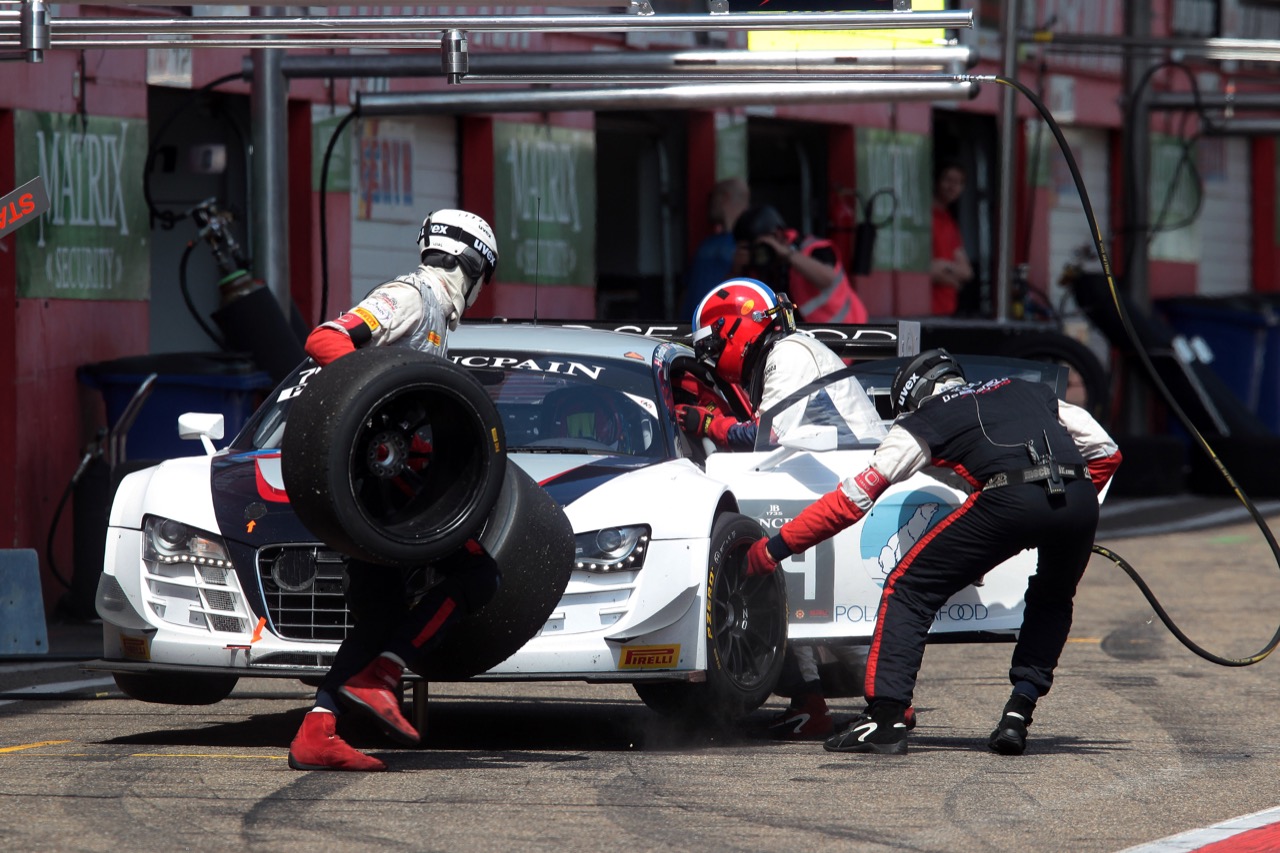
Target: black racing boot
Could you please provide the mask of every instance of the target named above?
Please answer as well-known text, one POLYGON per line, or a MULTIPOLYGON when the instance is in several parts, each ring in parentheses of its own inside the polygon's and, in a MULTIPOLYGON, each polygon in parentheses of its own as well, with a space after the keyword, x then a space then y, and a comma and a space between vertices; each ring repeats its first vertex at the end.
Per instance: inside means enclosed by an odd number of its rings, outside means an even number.
POLYGON ((1032 713, 1035 707, 1035 701, 1023 693, 1013 693, 1005 706, 998 724, 990 737, 988 744, 992 750, 1003 755, 1022 755, 1026 749, 1027 729, 1032 724, 1032 713))
POLYGON ((907 753, 907 734, 909 729, 906 719, 907 704, 891 700, 874 700, 863 713, 856 717, 841 731, 833 735, 824 742, 824 749, 828 751, 903 755, 907 753))

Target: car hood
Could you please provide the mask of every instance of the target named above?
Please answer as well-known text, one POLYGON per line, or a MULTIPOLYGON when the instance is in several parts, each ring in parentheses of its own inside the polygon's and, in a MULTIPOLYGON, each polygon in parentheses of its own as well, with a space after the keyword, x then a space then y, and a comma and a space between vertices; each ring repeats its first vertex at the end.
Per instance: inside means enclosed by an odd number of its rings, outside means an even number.
MULTIPOLYGON (((710 486, 705 477, 687 460, 656 462, 647 459, 593 454, 529 454, 516 452, 508 458, 532 477, 566 512, 576 530, 589 530, 602 525, 647 521, 675 536, 694 535, 707 523, 678 510, 686 501, 710 486), (646 501, 635 519, 620 519, 619 508, 634 505, 638 496, 667 494, 669 501, 646 501)), ((266 543, 313 542, 317 538, 300 522, 290 506, 281 471, 279 451, 261 451, 213 457, 209 468, 213 506, 219 529, 226 538, 258 547, 266 543)), ((694 503, 714 505, 715 496, 703 496, 694 503)))
POLYGON ((597 488, 626 473, 648 467, 654 464, 651 460, 595 454, 529 454, 513 453, 510 458, 514 462, 550 494, 561 507, 567 507, 597 488))
POLYGON ((299 520, 289 504, 281 473, 279 451, 262 451, 214 457, 211 464, 210 479, 215 514, 221 531, 225 537, 255 545, 266 543, 312 542, 317 539, 299 520))

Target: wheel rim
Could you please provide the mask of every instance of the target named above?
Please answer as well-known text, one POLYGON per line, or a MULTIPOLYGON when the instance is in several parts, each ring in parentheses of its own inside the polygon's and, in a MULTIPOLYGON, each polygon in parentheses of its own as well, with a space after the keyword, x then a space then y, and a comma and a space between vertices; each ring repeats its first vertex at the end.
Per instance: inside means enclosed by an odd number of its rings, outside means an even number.
POLYGON ((713 638, 723 671, 742 689, 751 689, 764 682, 779 651, 786 631, 780 618, 785 616, 777 581, 773 576, 747 577, 742 565, 749 541, 744 539, 742 546, 735 548, 722 572, 718 572, 712 596, 713 638))
POLYGON ((484 426, 477 428, 474 413, 457 399, 434 388, 405 388, 390 394, 371 409, 355 436, 349 456, 348 480, 356 504, 366 521, 380 528, 385 536, 399 541, 415 543, 447 533, 469 516, 483 484, 488 459, 483 444, 484 426))

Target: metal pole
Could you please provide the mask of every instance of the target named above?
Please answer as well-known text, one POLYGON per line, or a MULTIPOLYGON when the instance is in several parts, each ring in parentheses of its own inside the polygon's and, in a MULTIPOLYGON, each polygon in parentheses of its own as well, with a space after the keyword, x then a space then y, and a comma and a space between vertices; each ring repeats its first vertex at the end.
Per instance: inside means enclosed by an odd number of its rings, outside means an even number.
MULTIPOLYGON (((281 71, 282 49, 269 48, 253 50, 253 74, 251 96, 252 131, 252 211, 250 233, 254 276, 264 281, 288 317, 291 304, 288 255, 287 98, 288 85, 281 71)), ((270 7, 262 11, 265 15, 281 14, 285 7, 270 7)))
MULTIPOLYGON (((1123 147, 1130 160, 1121 164, 1121 173, 1128 189, 1124 196, 1123 220, 1125 224, 1124 255, 1126 273, 1120 283, 1133 309, 1146 311, 1149 300, 1148 275, 1149 254, 1147 236, 1150 214, 1148 191, 1150 176, 1150 118, 1145 87, 1141 93, 1137 89, 1152 61, 1150 56, 1140 51, 1126 53, 1124 62, 1125 114, 1129 119, 1122 125, 1123 147)), ((1127 370, 1125 419, 1125 429, 1132 434, 1144 435, 1148 432, 1147 415, 1149 400, 1137 365, 1130 365, 1127 370)), ((1126 38, 1142 40, 1150 36, 1150 2, 1125 4, 1124 21, 1126 38)))
MULTIPOLYGON (((1016 219, 1015 174, 1015 135, 1018 125, 1015 100, 1016 91, 1011 86, 1000 86, 1000 159, 996 280, 996 292, 993 299, 996 321, 1006 321, 1009 315, 1012 288, 1011 277, 1013 262, 1013 227, 1016 219)), ((1017 77, 1017 40, 1018 0, 1004 0, 1002 7, 1003 56, 1002 73, 1009 80, 1017 77)))
POLYGON ((933 101, 945 99, 969 99, 977 93, 977 83, 945 80, 938 82, 857 82, 749 84, 710 83, 638 88, 530 90, 452 90, 422 93, 357 94, 356 107, 362 117, 421 114, 476 114, 480 113, 632 109, 676 109, 700 106, 744 106, 773 104, 872 103, 891 101, 933 101))

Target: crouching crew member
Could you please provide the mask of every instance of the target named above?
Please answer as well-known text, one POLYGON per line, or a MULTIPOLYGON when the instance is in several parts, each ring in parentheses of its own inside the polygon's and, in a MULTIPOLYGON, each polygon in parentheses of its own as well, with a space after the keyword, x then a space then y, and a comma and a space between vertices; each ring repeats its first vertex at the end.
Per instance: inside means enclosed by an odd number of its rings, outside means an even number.
POLYGON ((905 754, 911 704, 928 632, 937 612, 949 598, 1022 550, 1038 548, 1038 564, 1027 585, 1023 621, 1008 672, 1013 689, 987 745, 999 754, 1022 755, 1037 700, 1048 692, 1072 622, 1073 598, 1091 553, 1099 515, 1098 495, 1121 462, 1117 445, 1087 411, 1059 400, 1046 385, 1013 378, 968 384, 958 363, 946 350, 929 350, 899 368, 890 387, 896 420, 867 467, 809 506, 772 537, 759 539, 748 552, 748 572, 756 574, 774 571, 779 560, 814 546, 860 520, 889 486, 929 467, 953 470, 974 489, 965 502, 925 534, 901 559, 886 579, 868 657, 864 694, 868 702, 865 711, 824 743, 828 751, 905 754))

